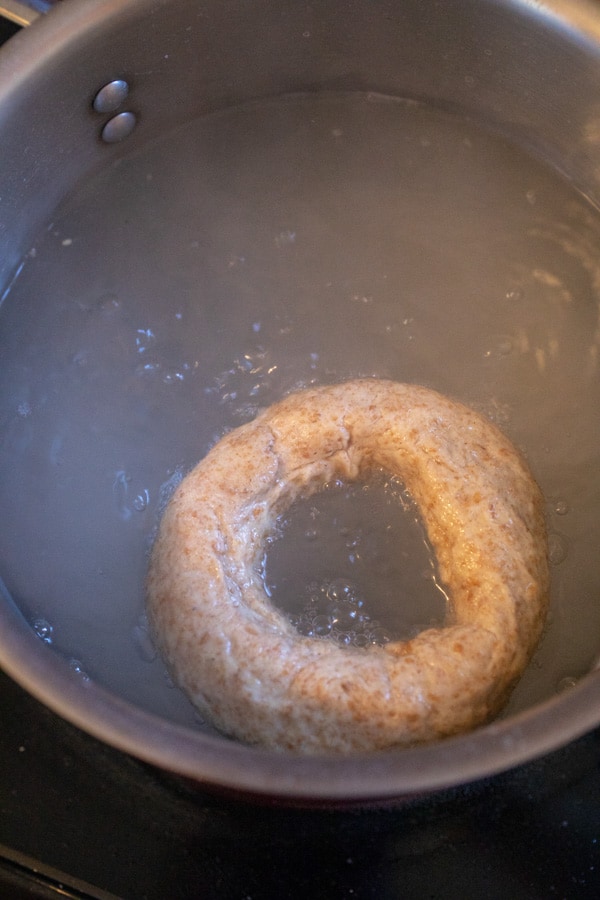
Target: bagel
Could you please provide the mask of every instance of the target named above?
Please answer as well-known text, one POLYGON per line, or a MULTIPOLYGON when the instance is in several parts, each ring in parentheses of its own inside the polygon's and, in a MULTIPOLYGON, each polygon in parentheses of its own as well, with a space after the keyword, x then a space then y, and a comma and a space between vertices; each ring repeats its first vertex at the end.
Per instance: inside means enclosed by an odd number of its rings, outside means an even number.
POLYGON ((304 390, 288 396, 221 439, 182 482, 165 510, 151 554, 147 583, 148 613, 157 645, 173 677, 199 711, 225 733, 251 744, 300 753, 359 753, 432 740, 475 728, 499 712, 531 657, 541 633, 548 601, 548 566, 542 495, 520 454, 494 425, 472 410, 429 389, 382 380, 368 379, 304 390), (445 626, 422 631, 413 639, 364 648, 343 647, 331 640, 302 636, 267 597, 257 564, 276 519, 298 496, 309 496, 334 479, 353 480, 381 470, 399 477, 420 510, 450 602, 445 626))

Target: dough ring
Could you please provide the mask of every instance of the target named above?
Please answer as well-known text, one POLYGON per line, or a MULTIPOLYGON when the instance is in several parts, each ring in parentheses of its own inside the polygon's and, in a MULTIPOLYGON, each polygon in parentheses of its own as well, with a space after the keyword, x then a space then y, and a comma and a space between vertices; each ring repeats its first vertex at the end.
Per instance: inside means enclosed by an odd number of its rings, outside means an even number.
POLYGON ((468 408, 425 388, 379 380, 359 380, 296 392, 265 410, 253 421, 228 433, 182 482, 165 511, 151 557, 148 579, 148 610, 156 640, 174 678, 196 707, 223 731, 249 743, 304 753, 354 753, 426 741, 471 729, 498 713, 528 662, 540 636, 547 606, 548 568, 541 494, 520 455, 496 427, 468 408), (379 468, 400 477, 419 507, 452 607, 445 627, 421 632, 414 639, 365 648, 343 647, 332 641, 301 636, 267 597, 256 567, 265 537, 272 529, 275 517, 298 497, 310 495, 335 478, 355 479, 379 468))

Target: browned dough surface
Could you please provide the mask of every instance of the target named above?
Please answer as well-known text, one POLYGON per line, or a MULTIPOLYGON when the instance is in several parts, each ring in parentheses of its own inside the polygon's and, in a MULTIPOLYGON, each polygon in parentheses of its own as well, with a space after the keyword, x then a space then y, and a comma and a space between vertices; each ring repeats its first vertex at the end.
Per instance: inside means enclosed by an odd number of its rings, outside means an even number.
POLYGON ((305 753, 353 753, 430 740, 471 729, 498 713, 527 664, 539 638, 546 613, 548 588, 546 541, 541 494, 520 454, 491 423, 465 406, 425 388, 379 380, 360 380, 334 386, 309 389, 289 396, 224 437, 183 481, 165 512, 151 558, 147 584, 148 611, 157 642, 173 676, 199 710, 225 732, 247 742, 305 753), (445 628, 425 630, 412 640, 361 649, 301 636, 268 599, 255 566, 275 516, 301 494, 313 493, 333 478, 355 479, 376 467, 399 476, 419 507, 453 607, 445 628))

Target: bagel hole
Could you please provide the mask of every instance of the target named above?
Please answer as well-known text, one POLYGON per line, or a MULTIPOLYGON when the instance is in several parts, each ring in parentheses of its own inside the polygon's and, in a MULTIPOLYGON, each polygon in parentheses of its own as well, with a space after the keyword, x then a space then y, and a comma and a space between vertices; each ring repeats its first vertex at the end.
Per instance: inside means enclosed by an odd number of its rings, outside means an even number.
POLYGON ((299 498, 280 516, 272 533, 268 536, 261 568, 265 589, 273 604, 285 614, 301 634, 318 639, 331 639, 344 646, 366 646, 410 639, 424 629, 443 626, 448 610, 448 597, 438 573, 435 555, 416 505, 400 481, 383 473, 377 473, 367 480, 352 482, 337 480, 308 497, 299 498))

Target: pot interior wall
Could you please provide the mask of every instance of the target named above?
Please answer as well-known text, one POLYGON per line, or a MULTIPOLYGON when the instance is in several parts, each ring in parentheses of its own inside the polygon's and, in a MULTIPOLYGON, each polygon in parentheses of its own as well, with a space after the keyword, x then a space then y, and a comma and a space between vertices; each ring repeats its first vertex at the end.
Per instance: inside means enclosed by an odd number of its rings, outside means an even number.
MULTIPOLYGON (((0 573, 19 609, 42 642, 85 684, 89 681, 170 723, 212 734, 170 682, 149 641, 142 605, 146 555, 167 495, 181 476, 221 434, 295 387, 374 375, 429 385, 474 405, 497 422, 525 452, 547 498, 553 580, 551 618, 540 650, 510 703, 509 715, 550 700, 590 671, 598 654, 598 447, 598 311, 600 284, 600 218, 595 208, 594 48, 517 4, 325 3, 311 9, 262 3, 197 6, 178 2, 125 4, 109 27, 100 16, 107 4, 90 4, 91 31, 73 36, 73 23, 88 16, 76 3, 55 12, 57 49, 20 84, 3 83, 3 149, 16 164, 0 174, 5 280, 24 262, 0 310, 0 418, 4 424, 0 448, 0 573), (97 137, 104 120, 89 108, 95 90, 117 75, 128 79, 139 127, 119 148, 103 145, 97 137), (23 113, 38 124, 23 155, 23 113)), ((0 72, 6 76, 28 44, 42 43, 48 20, 23 38, 0 72)), ((326 577, 348 577, 348 553, 326 577)), ((361 525, 352 537, 364 542, 369 530, 361 525)))
POLYGON ((37 228, 50 218, 57 203, 86 173, 123 151, 121 147, 103 145, 98 136, 108 117, 92 111, 94 94, 113 78, 125 78, 131 86, 127 105, 139 118, 140 125, 130 142, 143 142, 201 114, 262 97, 309 90, 358 90, 423 100, 438 106, 456 108, 493 124, 548 159, 596 200, 598 185, 597 17, 591 6, 581 2, 569 15, 583 29, 578 34, 568 22, 569 10, 558 0, 543 11, 523 2, 460 2, 445 0, 435 3, 352 0, 351 4, 328 0, 313 7, 295 3, 272 4, 266 0, 210 2, 199 8, 188 0, 135 0, 115 6, 110 0, 67 0, 52 15, 15 38, 0 56, 0 150, 11 163, 0 172, 0 283, 8 283, 37 228))

